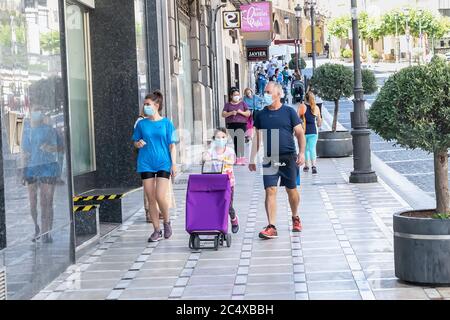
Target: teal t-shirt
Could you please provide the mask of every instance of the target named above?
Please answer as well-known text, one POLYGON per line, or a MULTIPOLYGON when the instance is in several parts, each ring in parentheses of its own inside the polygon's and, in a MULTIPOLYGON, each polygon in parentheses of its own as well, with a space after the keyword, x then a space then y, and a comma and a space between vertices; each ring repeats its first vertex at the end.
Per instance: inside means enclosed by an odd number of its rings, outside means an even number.
POLYGON ((138 122, 135 127, 132 140, 136 142, 142 139, 146 142, 145 146, 139 150, 137 162, 137 172, 140 173, 147 172, 170 171, 172 163, 169 146, 172 144, 176 143, 175 129, 173 124, 168 118, 162 118, 161 120, 155 121, 148 119, 144 119, 138 122))

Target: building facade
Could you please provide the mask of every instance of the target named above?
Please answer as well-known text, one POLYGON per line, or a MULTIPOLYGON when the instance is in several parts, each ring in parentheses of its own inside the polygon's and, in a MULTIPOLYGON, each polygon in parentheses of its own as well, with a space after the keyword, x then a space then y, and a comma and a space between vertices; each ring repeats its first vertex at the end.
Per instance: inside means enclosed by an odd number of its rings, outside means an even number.
POLYGON ((135 171, 136 154, 130 141, 136 119, 141 112, 145 95, 157 88, 165 94, 163 114, 172 120, 179 133, 178 158, 184 169, 197 161, 205 145, 212 136, 213 128, 223 122, 220 114, 230 86, 246 87, 247 73, 239 31, 223 31, 221 10, 236 10, 232 3, 214 13, 223 1, 185 0, 0 0, 0 96, 2 157, 0 163, 0 272, 6 272, 8 299, 28 299, 61 273, 102 236, 118 226, 143 206, 141 182, 135 171), (118 202, 103 201, 91 214, 77 213, 77 198, 94 192, 103 195, 114 193, 127 195, 118 202))

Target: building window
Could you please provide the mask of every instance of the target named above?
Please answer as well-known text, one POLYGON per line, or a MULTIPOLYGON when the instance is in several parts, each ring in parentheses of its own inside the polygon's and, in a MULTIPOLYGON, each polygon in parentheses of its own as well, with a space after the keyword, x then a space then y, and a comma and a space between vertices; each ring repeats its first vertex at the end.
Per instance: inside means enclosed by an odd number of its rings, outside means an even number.
POLYGON ((71 2, 67 2, 66 9, 67 56, 68 72, 69 96, 69 105, 71 124, 72 169, 74 175, 78 175, 94 171, 95 169, 95 159, 93 129, 93 115, 92 108, 90 66, 89 33, 88 12, 80 6, 71 2))

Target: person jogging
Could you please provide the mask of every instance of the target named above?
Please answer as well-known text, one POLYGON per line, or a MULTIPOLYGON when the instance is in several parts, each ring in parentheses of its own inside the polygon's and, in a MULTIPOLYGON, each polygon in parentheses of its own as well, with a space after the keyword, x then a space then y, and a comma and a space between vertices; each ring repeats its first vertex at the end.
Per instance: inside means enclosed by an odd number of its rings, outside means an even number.
POLYGON ((263 131, 265 132, 264 149, 266 153, 264 158, 263 167, 263 177, 265 192, 265 206, 268 219, 268 225, 259 233, 259 237, 263 239, 270 239, 278 237, 276 226, 276 201, 277 187, 280 181, 280 186, 284 186, 288 195, 292 213, 293 227, 293 232, 300 232, 302 227, 298 212, 300 201, 300 196, 298 191, 296 178, 299 170, 299 166, 303 165, 305 160, 305 138, 301 120, 293 108, 281 103, 282 89, 281 85, 273 82, 270 82, 265 89, 264 99, 267 106, 262 111, 258 112, 255 118, 256 137, 256 141, 253 145, 249 167, 249 171, 256 171, 256 166, 255 159, 258 152, 263 135, 263 131), (294 134, 298 142, 299 148, 299 154, 297 154, 294 140, 294 134))

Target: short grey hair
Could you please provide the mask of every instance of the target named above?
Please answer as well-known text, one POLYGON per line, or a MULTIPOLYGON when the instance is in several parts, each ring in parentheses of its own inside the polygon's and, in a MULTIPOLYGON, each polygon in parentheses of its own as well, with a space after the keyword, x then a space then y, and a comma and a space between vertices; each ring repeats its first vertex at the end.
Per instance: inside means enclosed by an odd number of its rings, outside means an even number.
POLYGON ((282 85, 277 82, 273 81, 271 81, 266 85, 271 85, 271 84, 273 85, 275 89, 277 89, 281 97, 283 95, 284 91, 282 85))

